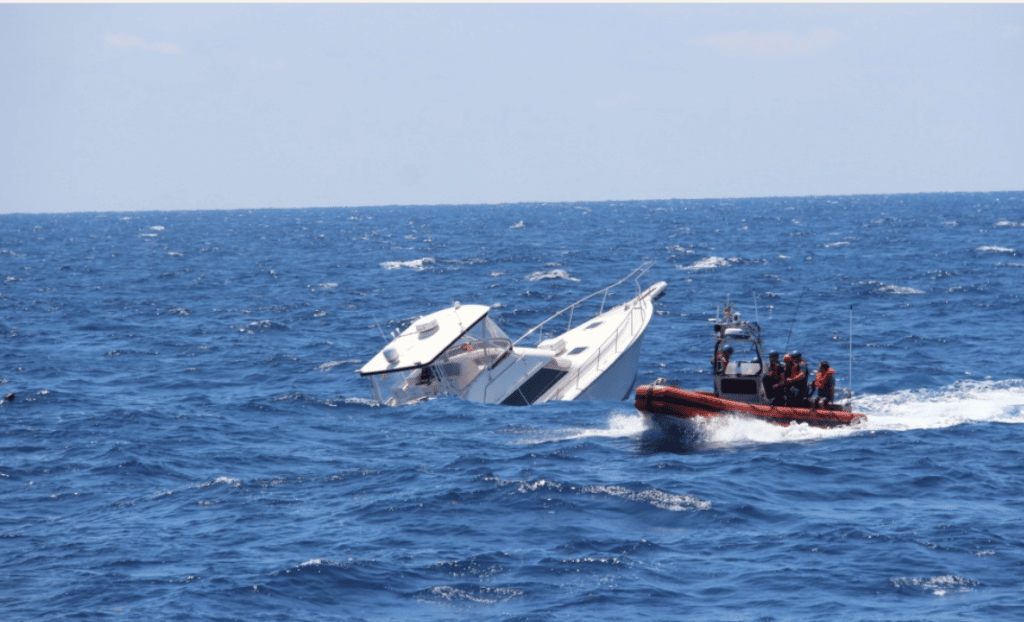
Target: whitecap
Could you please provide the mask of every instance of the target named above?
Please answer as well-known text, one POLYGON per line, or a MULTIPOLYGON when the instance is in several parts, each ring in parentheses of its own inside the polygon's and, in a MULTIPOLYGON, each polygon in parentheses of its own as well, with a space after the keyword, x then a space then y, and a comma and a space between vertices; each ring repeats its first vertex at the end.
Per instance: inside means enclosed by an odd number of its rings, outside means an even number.
POLYGON ((509 228, 514 230, 518 229, 524 229, 525 227, 524 221, 521 220, 516 223, 509 228))
POLYGON ((876 287, 878 292, 901 295, 913 295, 926 293, 924 291, 914 288, 894 285, 876 281, 867 281, 865 282, 860 282, 861 285, 871 285, 876 287))
POLYGON ((241 481, 235 478, 221 476, 212 481, 203 483, 196 486, 199 488, 205 488, 220 484, 224 484, 236 487, 241 487, 241 481))
POLYGON ((341 360, 331 361, 324 363, 317 367, 317 371, 328 371, 334 368, 342 365, 351 364, 356 364, 362 361, 350 359, 348 360, 341 360))
POLYGON ((340 285, 338 283, 330 282, 327 283, 321 283, 317 285, 321 288, 328 289, 330 289, 336 288, 340 285))
POLYGON ((909 287, 904 287, 892 285, 884 285, 879 288, 880 292, 902 295, 913 295, 926 293, 922 290, 909 287))
POLYGON ((447 585, 431 587, 426 593, 432 598, 447 601, 466 601, 483 604, 493 604, 507 601, 523 595, 521 591, 511 588, 501 587, 479 586, 469 590, 447 585))
POLYGON ((1015 250, 1010 248, 995 246, 982 246, 975 249, 974 248, 975 252, 989 252, 993 253, 1016 254, 1015 250))
POLYGON ((590 494, 607 495, 650 505, 660 509, 678 512, 689 510, 709 510, 712 506, 711 502, 689 495, 682 495, 670 493, 653 488, 640 491, 634 491, 626 487, 617 485, 596 485, 584 487, 581 492, 590 494))
POLYGON ((956 592, 960 593, 972 591, 980 583, 968 578, 951 574, 933 577, 901 577, 891 580, 892 585, 897 588, 913 588, 932 593, 937 596, 943 596, 950 592, 956 592))
POLYGON ((835 242, 824 244, 824 248, 832 248, 851 245, 849 241, 838 241, 840 242, 835 242))
POLYGON ((993 226, 1000 227, 1024 227, 1024 223, 1013 222, 1011 221, 1003 220, 998 222, 993 226))
POLYGON ((156 225, 157 226, 152 226, 148 229, 158 231, 164 231, 165 227, 164 226, 156 225))
POLYGON ((567 271, 560 269, 556 269, 546 272, 535 272, 528 275, 525 278, 530 281, 536 281, 552 279, 561 279, 579 283, 580 279, 570 276, 567 271))
POLYGON ((419 259, 406 261, 394 261, 382 262, 380 266, 388 270, 392 270, 404 268, 409 268, 419 271, 424 270, 426 265, 435 263, 434 258, 429 257, 419 259))
POLYGON ((713 269, 730 265, 730 261, 720 257, 712 256, 696 262, 688 266, 681 268, 684 270, 693 271, 713 269))

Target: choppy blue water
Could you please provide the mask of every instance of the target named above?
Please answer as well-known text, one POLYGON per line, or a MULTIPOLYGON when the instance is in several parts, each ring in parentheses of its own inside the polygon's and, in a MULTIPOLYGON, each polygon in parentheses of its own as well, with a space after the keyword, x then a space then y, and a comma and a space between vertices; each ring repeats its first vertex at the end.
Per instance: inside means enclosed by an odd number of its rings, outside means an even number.
POLYGON ((3 358, 0 392, 17 395, 0 406, 0 608, 4 620, 1001 620, 1024 619, 1024 338, 1024 192, 551 204, 0 216, 0 299, 3 358), (852 384, 869 424, 853 429, 781 428, 741 419, 720 419, 691 444, 648 430, 629 402, 554 403, 522 408, 443 400, 399 408, 377 408, 356 372, 400 321, 459 302, 496 304, 493 316, 513 337, 570 302, 627 274, 646 259, 657 262, 644 283, 669 282, 643 346, 639 381, 665 376, 697 390, 709 387, 710 318, 727 298, 762 323, 768 348, 799 349, 813 362, 827 357, 847 386, 852 310, 852 384))

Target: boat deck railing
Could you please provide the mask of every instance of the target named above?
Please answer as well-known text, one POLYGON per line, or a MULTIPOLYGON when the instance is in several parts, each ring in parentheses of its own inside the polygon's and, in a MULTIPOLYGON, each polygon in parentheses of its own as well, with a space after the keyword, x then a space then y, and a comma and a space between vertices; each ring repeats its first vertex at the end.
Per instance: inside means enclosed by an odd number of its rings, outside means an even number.
POLYGON ((601 366, 602 361, 614 363, 619 357, 624 352, 632 345, 649 321, 646 315, 646 308, 642 300, 637 300, 635 310, 628 311, 628 321, 621 322, 613 333, 602 342, 598 349, 596 356, 592 356, 584 365, 575 370, 571 374, 552 395, 548 400, 561 400, 570 389, 581 389, 581 381, 586 377, 588 384, 591 380, 590 376, 594 375, 603 370, 601 366))
POLYGON ((604 308, 609 292, 615 288, 631 279, 635 280, 636 296, 643 291, 639 282, 640 278, 654 265, 655 261, 647 261, 620 280, 577 301, 557 312, 535 326, 525 333, 514 342, 513 346, 517 345, 527 337, 541 329, 554 320, 568 314, 568 324, 564 332, 571 330, 574 311, 588 301, 600 295, 602 299, 600 309, 597 314, 598 315, 604 312, 604 308))

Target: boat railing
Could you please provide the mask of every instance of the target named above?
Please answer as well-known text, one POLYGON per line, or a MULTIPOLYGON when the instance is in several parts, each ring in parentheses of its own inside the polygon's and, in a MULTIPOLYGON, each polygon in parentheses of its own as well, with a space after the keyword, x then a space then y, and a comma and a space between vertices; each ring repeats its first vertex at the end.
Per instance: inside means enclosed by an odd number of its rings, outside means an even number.
POLYGON ((607 360, 610 353, 613 363, 618 357, 634 340, 639 331, 638 326, 642 328, 647 324, 645 308, 641 301, 637 301, 638 313, 628 313, 628 322, 622 322, 611 335, 602 342, 598 349, 597 355, 589 359, 586 364, 575 370, 570 377, 549 399, 554 400, 560 400, 571 388, 579 389, 581 380, 596 370, 600 370, 602 360, 607 360), (626 344, 620 348, 619 343, 624 338, 626 344))
POLYGON ((637 296, 643 291, 638 280, 654 265, 655 261, 648 261, 643 264, 618 281, 606 287, 580 299, 552 315, 526 332, 514 342, 513 346, 517 345, 527 337, 541 329, 550 322, 568 313, 568 325, 566 331, 571 330, 574 311, 584 303, 600 295, 603 296, 598 314, 603 313, 609 292, 623 283, 631 279, 636 281, 637 296))

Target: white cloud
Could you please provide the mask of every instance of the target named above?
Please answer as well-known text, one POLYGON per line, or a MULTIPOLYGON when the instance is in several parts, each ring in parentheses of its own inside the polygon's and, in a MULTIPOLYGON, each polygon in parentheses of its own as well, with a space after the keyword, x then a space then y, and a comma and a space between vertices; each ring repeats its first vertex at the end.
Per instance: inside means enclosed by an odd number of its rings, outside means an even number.
POLYGON ((721 54, 729 56, 769 57, 803 56, 825 49, 850 38, 834 28, 815 30, 806 35, 797 35, 787 31, 781 31, 762 33, 755 33, 744 30, 735 32, 710 35, 692 40, 692 44, 708 47, 721 54))
POLYGON ((162 42, 149 42, 139 37, 122 34, 116 34, 106 36, 106 46, 128 49, 138 49, 158 52, 168 54, 183 54, 182 50, 174 44, 162 42))

